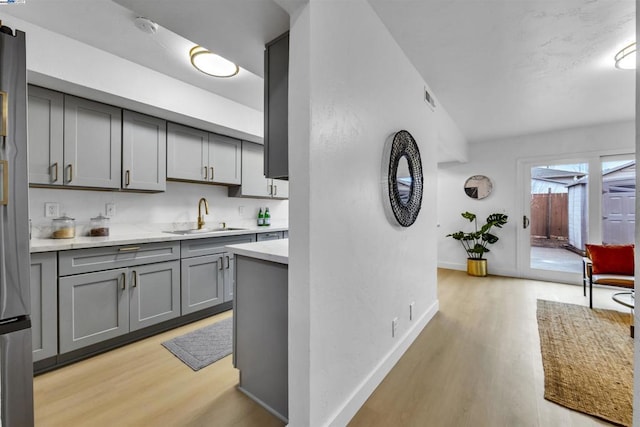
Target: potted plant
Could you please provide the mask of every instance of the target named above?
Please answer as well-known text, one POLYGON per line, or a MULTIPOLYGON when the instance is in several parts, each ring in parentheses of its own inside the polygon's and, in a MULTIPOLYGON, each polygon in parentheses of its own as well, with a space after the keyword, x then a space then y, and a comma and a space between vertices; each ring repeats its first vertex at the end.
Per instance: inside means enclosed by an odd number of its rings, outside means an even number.
POLYGON ((509 217, 505 214, 499 213, 490 214, 487 218, 486 223, 478 230, 477 218, 475 214, 470 212, 465 212, 461 214, 463 218, 475 223, 475 232, 469 232, 460 231, 446 235, 459 241, 465 250, 468 256, 467 261, 467 274, 475 276, 487 276, 487 262, 483 255, 489 251, 488 245, 496 243, 500 238, 490 232, 493 227, 500 228, 507 223, 509 217))

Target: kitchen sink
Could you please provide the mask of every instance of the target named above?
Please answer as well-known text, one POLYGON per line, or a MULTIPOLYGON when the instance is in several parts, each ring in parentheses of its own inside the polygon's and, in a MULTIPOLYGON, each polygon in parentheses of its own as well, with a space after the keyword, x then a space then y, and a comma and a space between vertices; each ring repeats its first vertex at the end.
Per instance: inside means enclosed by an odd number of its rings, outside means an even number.
POLYGON ((166 233, 176 234, 180 235, 201 234, 220 232, 231 231, 239 231, 246 230, 246 228, 226 227, 224 228, 213 228, 191 229, 174 230, 168 231, 163 231, 166 233))

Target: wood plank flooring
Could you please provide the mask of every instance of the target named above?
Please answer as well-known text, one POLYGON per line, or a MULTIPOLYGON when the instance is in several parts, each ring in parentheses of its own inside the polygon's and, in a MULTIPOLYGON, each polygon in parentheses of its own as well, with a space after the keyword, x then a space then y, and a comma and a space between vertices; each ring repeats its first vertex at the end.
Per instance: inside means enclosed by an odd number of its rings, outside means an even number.
MULTIPOLYGON (((351 421, 350 427, 400 426, 459 427, 590 426, 612 425, 544 400, 544 380, 536 316, 536 298, 588 305, 588 299, 582 296, 582 289, 576 286, 500 277, 473 278, 460 271, 440 270, 438 274, 440 310, 394 368, 351 421)), ((594 289, 594 307, 626 310, 611 300, 612 289, 594 289)))
MULTIPOLYGON (((459 271, 441 270, 439 274, 440 311, 423 331, 411 347, 350 423, 354 427, 420 426, 425 427, 541 426, 600 426, 608 423, 566 409, 543 399, 543 375, 535 313, 537 298, 587 305, 582 289, 575 286, 499 277, 473 278, 459 271)), ((34 381, 37 426, 164 426, 260 426, 283 426, 281 422, 237 390, 238 376, 229 356, 197 372, 191 370, 163 347, 159 343, 232 315, 227 312, 36 377, 34 381)), ((612 289, 595 289, 594 307, 625 310, 610 299, 612 289)))

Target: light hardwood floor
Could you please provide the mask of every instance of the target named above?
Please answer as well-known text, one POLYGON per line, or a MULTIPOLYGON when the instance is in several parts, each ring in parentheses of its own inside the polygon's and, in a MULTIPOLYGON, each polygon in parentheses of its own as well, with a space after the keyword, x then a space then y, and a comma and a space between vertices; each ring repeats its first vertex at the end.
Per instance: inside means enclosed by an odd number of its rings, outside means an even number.
MULTIPOLYGON (((354 427, 418 426, 423 427, 598 426, 610 424, 545 401, 543 397, 543 375, 535 313, 537 298, 587 305, 582 289, 575 286, 498 277, 472 278, 461 272, 441 269, 438 276, 440 311, 422 332, 407 352, 350 423, 354 427)), ((35 382, 36 426, 220 426, 280 426, 284 425, 237 390, 238 375, 229 356, 195 373, 161 346, 161 342, 232 315, 228 312, 36 377, 35 382)), ((595 289, 594 307, 624 310, 610 299, 612 289, 595 289)))
MULTIPOLYGON (((588 299, 582 296, 582 287, 501 277, 473 278, 460 271, 440 270, 438 277, 440 310, 350 423, 351 427, 403 426, 454 427, 519 427, 531 426, 546 427, 606 426, 610 424, 546 401, 543 397, 544 380, 536 316, 536 299, 542 299, 588 305, 588 299)), ((594 289, 594 307, 625 310, 611 299, 612 289, 594 289)))

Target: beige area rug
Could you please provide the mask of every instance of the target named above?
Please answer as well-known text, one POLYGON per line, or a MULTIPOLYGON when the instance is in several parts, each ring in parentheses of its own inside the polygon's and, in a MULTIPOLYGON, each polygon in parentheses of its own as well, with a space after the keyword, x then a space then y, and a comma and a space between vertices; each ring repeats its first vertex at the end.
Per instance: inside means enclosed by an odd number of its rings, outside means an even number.
POLYGON ((575 410, 580 411, 622 426, 632 426, 633 376, 633 340, 630 336, 630 314, 611 310, 593 309, 582 306, 542 300, 537 300, 537 315, 545 380, 545 399, 575 410))

